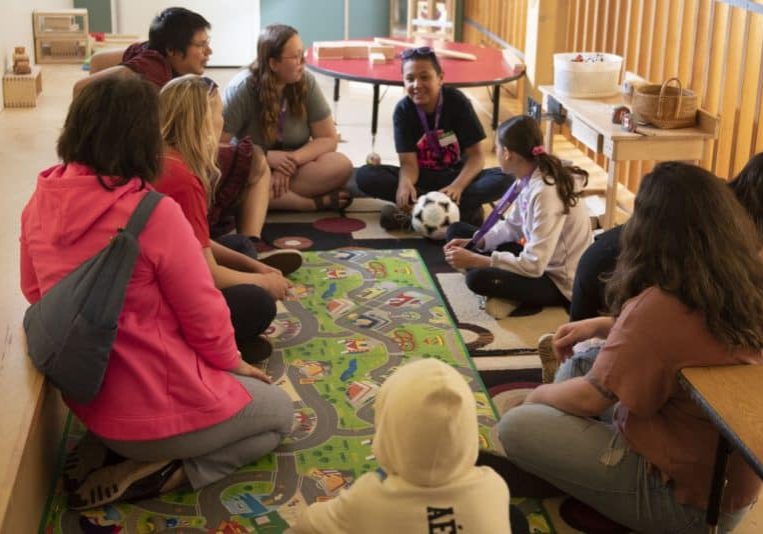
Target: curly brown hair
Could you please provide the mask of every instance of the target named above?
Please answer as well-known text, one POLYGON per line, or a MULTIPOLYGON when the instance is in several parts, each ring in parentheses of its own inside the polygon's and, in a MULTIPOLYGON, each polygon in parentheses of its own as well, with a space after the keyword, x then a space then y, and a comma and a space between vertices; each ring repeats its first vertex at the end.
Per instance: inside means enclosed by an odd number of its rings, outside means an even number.
MULTIPOLYGON (((251 74, 248 83, 255 102, 256 120, 264 136, 265 143, 269 146, 273 145, 277 140, 277 132, 281 103, 281 98, 276 87, 277 79, 269 64, 269 59, 280 59, 286 44, 293 36, 298 35, 297 30, 291 26, 280 24, 272 24, 265 27, 259 35, 257 47, 257 58, 249 67, 251 74)), ((307 85, 303 76, 299 81, 286 85, 283 91, 283 96, 286 100, 288 107, 297 117, 304 118, 306 114, 307 85)))
POLYGON ((555 185, 558 196, 564 206, 564 214, 569 213, 569 209, 577 204, 581 194, 575 183, 575 175, 584 177, 584 187, 587 182, 589 173, 580 167, 565 165, 558 157, 544 152, 537 155, 533 154, 533 148, 543 147, 543 135, 536 121, 530 116, 520 115, 508 119, 499 126, 497 134, 498 143, 503 147, 529 161, 535 161, 543 176, 544 182, 548 185, 555 185))
POLYGON ((701 311, 711 334, 729 348, 747 348, 759 350, 763 347, 763 265, 758 256, 758 243, 753 223, 725 183, 709 172, 697 166, 676 162, 660 163, 643 178, 636 198, 634 211, 621 236, 622 249, 614 272, 607 286, 607 296, 613 315, 619 315, 626 301, 654 285, 677 298, 690 309, 701 311))

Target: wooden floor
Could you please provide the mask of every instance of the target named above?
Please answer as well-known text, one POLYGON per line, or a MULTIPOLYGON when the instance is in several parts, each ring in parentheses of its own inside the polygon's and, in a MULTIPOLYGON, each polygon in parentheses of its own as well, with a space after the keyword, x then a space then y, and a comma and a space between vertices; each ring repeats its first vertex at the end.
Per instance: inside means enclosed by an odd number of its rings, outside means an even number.
MULTIPOLYGON (((7 274, 0 279, 0 326, 3 336, 3 348, 0 357, 0 454, 0 485, 19 462, 25 445, 29 422, 35 419, 29 412, 39 405, 30 398, 37 377, 18 347, 21 319, 26 303, 19 290, 18 245, 20 213, 33 189, 38 172, 56 162, 55 143, 70 101, 72 83, 85 74, 75 65, 46 65, 43 69, 43 92, 35 109, 6 109, 0 112, 0 159, 3 165, 0 200, 0 269, 7 274)), ((379 128, 375 143, 371 140, 370 129, 372 89, 370 85, 342 82, 340 102, 332 107, 342 140, 339 150, 347 154, 356 166, 364 163, 368 153, 373 150, 380 154, 384 162, 397 163, 392 136, 391 114, 395 104, 403 94, 401 88, 382 89, 383 98, 379 110, 379 128)), ((555 151, 560 157, 574 161, 591 172, 590 187, 601 190, 606 182, 606 172, 597 167, 570 143, 558 136, 555 140, 555 151)), ((491 141, 483 143, 488 165, 495 164, 490 123, 491 104, 486 88, 467 90, 491 141)), ((736 532, 743 534, 763 533, 763 509, 757 505, 736 532)), ((500 117, 505 119, 520 112, 520 102, 503 96, 500 117)), ((209 69, 208 74, 224 86, 236 71, 232 69, 209 69)), ((328 98, 333 94, 333 80, 318 76, 319 82, 328 98)), ((589 209, 600 213, 604 203, 594 197, 588 201, 589 209)), ((619 204, 628 206, 632 196, 620 188, 619 204)), ((4 504, 1 493, 11 491, 7 486, 0 489, 0 505, 4 504)))

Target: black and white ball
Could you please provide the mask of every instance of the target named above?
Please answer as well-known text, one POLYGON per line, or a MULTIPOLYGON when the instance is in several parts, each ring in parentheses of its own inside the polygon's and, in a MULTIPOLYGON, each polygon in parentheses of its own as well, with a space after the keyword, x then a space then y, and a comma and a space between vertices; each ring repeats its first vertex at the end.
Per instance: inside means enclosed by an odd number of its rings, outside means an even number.
POLYGON ((423 235, 432 239, 440 240, 445 238, 446 232, 449 225, 459 220, 460 214, 458 205, 454 202, 444 193, 437 191, 433 191, 419 197, 412 211, 412 226, 414 230, 423 235))

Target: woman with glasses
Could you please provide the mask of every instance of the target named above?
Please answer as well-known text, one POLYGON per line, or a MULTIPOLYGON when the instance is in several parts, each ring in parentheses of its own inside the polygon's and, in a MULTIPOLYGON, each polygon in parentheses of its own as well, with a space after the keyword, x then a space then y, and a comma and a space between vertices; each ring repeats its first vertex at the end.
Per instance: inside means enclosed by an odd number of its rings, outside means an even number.
POLYGON ((384 206, 381 216, 381 226, 388 230, 410 229, 410 211, 419 195, 432 191, 442 191, 460 206, 462 220, 478 226, 482 220, 482 205, 500 198, 514 179, 497 168, 484 169, 484 158, 481 148, 485 133, 469 100, 460 90, 443 85, 444 74, 434 51, 428 47, 406 49, 401 56, 404 87, 407 94, 396 106, 393 117, 394 137, 400 165, 365 165, 359 169, 356 178, 359 189, 370 196, 394 202, 395 206, 384 206))
MULTIPOLYGON (((140 251, 125 297, 102 386, 95 399, 86 405, 64 397, 65 402, 89 431, 67 459, 64 480, 71 509, 85 509, 118 501, 150 498, 186 483, 197 489, 219 480, 273 450, 290 431, 293 419, 292 400, 261 371, 242 360, 236 346, 229 311, 211 276, 192 228, 176 201, 162 197, 139 236, 140 251)), ((143 80, 109 77, 88 84, 72 103, 56 148, 62 162, 40 173, 35 191, 23 211, 20 244, 21 289, 30 303, 38 300, 60 280, 103 248, 126 222, 160 172, 162 148, 158 97, 155 87, 143 80)), ((202 93, 205 106, 208 92, 205 86, 202 93)))
POLYGON ((313 75, 304 69, 304 46, 296 30, 288 25, 273 24, 264 28, 259 36, 257 58, 246 71, 240 72, 230 83, 223 94, 225 123, 224 128, 226 138, 251 136, 253 142, 267 150, 267 160, 271 170, 271 191, 269 207, 276 210, 313 211, 318 210, 342 210, 350 204, 351 198, 344 187, 352 172, 352 164, 346 156, 337 152, 337 135, 330 109, 313 75))

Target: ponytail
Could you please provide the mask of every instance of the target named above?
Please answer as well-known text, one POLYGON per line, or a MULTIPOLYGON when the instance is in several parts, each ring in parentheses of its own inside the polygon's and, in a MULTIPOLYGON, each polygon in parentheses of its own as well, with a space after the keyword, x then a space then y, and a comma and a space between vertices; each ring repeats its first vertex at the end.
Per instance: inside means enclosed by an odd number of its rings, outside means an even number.
POLYGON ((499 126, 498 137, 500 145, 517 154, 529 161, 535 161, 543 176, 544 183, 556 186, 557 194, 564 206, 564 214, 569 213, 569 209, 576 205, 581 194, 575 190, 575 176, 582 176, 586 186, 588 182, 589 173, 580 167, 564 165, 558 157, 547 153, 543 147, 543 139, 541 131, 535 120, 528 116, 520 115, 507 120, 499 126))

